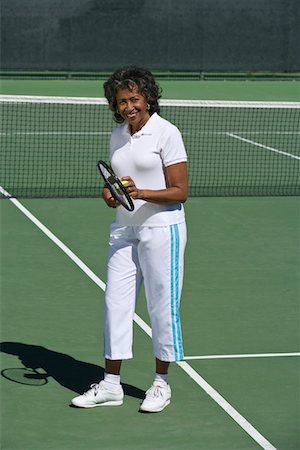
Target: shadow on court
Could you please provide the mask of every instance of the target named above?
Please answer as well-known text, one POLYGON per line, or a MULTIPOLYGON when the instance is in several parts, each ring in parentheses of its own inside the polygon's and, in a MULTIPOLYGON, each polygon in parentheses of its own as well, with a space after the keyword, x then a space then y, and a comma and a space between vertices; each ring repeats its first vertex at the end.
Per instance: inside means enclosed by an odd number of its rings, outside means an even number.
MULTIPOLYGON (((1 345, 1 351, 5 353, 17 356, 25 368, 8 369, 3 369, 1 373, 5 378, 17 383, 35 385, 41 385, 40 381, 45 381, 41 384, 46 384, 50 376, 62 386, 75 392, 80 394, 87 390, 92 383, 98 382, 104 378, 104 369, 99 366, 77 360, 68 355, 53 351, 41 346, 12 342, 3 342, 1 345), (20 371, 24 372, 21 375, 20 371)), ((145 395, 144 391, 134 386, 122 383, 125 394, 139 399, 143 399, 145 395)))

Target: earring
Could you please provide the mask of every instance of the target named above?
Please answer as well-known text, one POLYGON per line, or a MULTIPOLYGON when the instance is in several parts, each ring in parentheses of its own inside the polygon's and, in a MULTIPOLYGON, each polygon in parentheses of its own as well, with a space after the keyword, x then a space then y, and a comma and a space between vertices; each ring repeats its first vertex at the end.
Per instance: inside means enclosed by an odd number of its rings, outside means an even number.
POLYGON ((148 103, 146 107, 148 111, 150 108, 150 104, 148 103))

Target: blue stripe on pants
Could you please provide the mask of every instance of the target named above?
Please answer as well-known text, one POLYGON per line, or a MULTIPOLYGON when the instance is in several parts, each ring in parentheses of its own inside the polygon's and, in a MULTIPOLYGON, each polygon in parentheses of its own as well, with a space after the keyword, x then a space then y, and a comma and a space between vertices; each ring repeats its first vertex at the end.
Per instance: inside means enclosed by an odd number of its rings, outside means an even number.
POLYGON ((171 290, 171 315, 174 347, 175 359, 179 360, 183 359, 183 355, 182 340, 180 320, 179 313, 179 289, 180 275, 179 273, 180 243, 178 225, 176 224, 170 226, 171 242, 171 284, 170 288, 171 290))

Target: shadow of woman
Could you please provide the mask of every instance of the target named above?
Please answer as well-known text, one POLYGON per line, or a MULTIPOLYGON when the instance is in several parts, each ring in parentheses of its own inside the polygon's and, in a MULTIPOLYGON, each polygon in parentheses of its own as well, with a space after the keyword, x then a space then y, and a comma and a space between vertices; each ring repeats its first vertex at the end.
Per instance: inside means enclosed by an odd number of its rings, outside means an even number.
MULTIPOLYGON (((57 381, 60 385, 77 393, 81 394, 88 389, 90 385, 103 379, 104 375, 104 369, 99 366, 81 361, 75 359, 71 356, 53 351, 41 346, 27 344, 15 342, 1 342, 0 347, 1 351, 5 353, 17 356, 25 368, 29 368, 35 371, 42 369, 45 373, 40 376, 47 378, 51 377, 57 381)), ((132 385, 122 383, 125 395, 131 396, 139 399, 143 399, 145 395, 144 391, 132 385)))

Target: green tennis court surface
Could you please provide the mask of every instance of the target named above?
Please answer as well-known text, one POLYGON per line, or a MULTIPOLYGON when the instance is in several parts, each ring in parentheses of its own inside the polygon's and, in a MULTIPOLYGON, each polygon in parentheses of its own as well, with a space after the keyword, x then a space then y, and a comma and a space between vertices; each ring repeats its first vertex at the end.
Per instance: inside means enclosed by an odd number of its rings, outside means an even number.
POLYGON ((299 197, 254 198, 190 198, 186 205, 189 236, 186 258, 186 271, 181 311, 186 360, 182 365, 172 364, 169 378, 173 391, 172 403, 164 412, 156 415, 146 415, 137 413, 142 395, 151 383, 154 369, 150 336, 146 335, 148 319, 143 294, 139 300, 135 328, 134 359, 124 363, 122 377, 127 393, 123 407, 82 410, 69 407, 70 400, 103 372, 103 290, 109 224, 114 216, 99 199, 21 200, 22 204, 33 214, 32 221, 10 200, 1 201, 1 316, 2 365, 1 390, 1 448, 13 450, 109 449, 114 450, 181 450, 252 449, 261 448, 296 449, 300 448, 299 425, 299 243, 299 197), (59 239, 54 243, 37 225, 36 218, 59 239), (61 251, 62 242, 74 253, 61 251))

